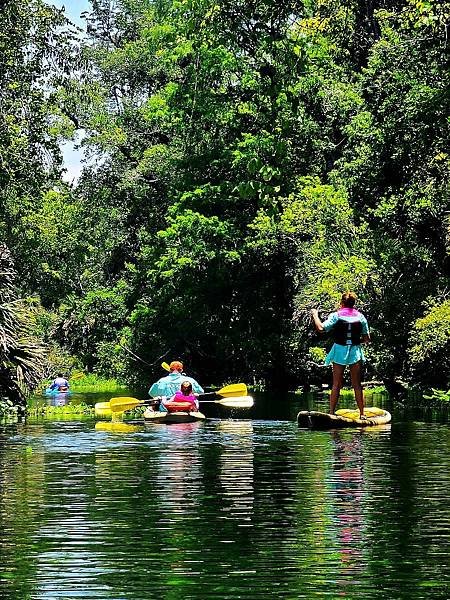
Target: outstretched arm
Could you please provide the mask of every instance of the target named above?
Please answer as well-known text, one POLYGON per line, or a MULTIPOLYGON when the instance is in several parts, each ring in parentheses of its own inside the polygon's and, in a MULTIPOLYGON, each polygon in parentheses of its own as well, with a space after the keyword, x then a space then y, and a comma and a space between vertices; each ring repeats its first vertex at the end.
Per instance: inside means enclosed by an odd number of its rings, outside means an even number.
POLYGON ((322 322, 319 317, 317 309, 312 309, 311 311, 311 315, 315 326, 317 330, 318 331, 323 333, 324 329, 322 322))

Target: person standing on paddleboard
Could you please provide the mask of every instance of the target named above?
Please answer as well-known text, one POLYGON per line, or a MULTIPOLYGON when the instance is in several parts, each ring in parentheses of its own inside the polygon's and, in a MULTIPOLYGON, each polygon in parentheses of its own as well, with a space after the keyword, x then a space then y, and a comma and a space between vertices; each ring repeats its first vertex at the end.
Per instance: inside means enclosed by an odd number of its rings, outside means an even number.
POLYGON ((181 389, 181 384, 185 381, 192 383, 192 391, 196 394, 200 394, 204 393, 204 390, 196 380, 183 374, 183 363, 179 361, 172 361, 169 366, 169 375, 161 378, 150 387, 149 394, 152 397, 164 396, 169 398, 173 396, 181 389))
POLYGON ((364 418, 364 399, 361 378, 362 365, 365 360, 364 353, 361 344, 370 343, 370 337, 368 323, 364 315, 354 308, 357 296, 352 292, 346 292, 342 295, 339 310, 330 314, 326 321, 322 322, 319 317, 317 308, 310 311, 317 331, 322 332, 331 332, 334 343, 325 360, 326 365, 332 364, 333 372, 333 381, 330 399, 330 413, 334 415, 343 383, 344 367, 349 366, 352 386, 354 390, 356 402, 360 413, 360 418, 364 418))

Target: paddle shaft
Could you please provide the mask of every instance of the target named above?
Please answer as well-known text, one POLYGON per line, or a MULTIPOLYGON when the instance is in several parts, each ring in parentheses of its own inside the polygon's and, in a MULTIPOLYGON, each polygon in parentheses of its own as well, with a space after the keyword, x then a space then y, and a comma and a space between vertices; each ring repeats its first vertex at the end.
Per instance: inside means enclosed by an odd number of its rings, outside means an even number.
POLYGON ((213 391, 215 392, 209 392, 198 394, 197 397, 198 401, 203 402, 211 401, 215 401, 214 399, 222 398, 223 396, 219 394, 220 393, 213 391), (212 399, 210 400, 207 399, 212 399))
MULTIPOLYGON (((253 405, 253 399, 248 396, 241 396, 237 397, 234 392, 230 397, 221 398, 221 394, 215 392, 211 394, 201 394, 199 400, 201 402, 210 402, 233 408, 248 407, 253 405), (210 400, 201 398, 212 396, 214 397, 210 400)), ((166 398, 158 397, 146 400, 139 400, 135 398, 125 397, 123 398, 119 397, 117 398, 112 398, 109 404, 112 412, 123 412, 134 409, 139 406, 148 406, 150 405, 157 406, 166 398)), ((226 393, 227 395, 227 387, 219 391, 226 393)))

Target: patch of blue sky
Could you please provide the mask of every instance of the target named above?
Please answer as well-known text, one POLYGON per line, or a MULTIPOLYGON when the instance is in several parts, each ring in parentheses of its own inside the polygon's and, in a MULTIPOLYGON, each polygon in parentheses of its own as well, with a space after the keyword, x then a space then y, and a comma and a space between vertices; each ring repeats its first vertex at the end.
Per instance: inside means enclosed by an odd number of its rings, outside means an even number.
MULTIPOLYGON (((83 167, 82 163, 84 156, 82 149, 76 147, 77 143, 84 136, 81 130, 77 136, 77 140, 64 142, 61 147, 65 169, 66 169, 62 179, 74 184, 78 179, 81 173, 83 167)), ((45 0, 48 4, 56 6, 58 8, 64 8, 66 16, 77 26, 84 31, 86 25, 85 20, 81 18, 81 13, 91 11, 91 4, 89 0, 45 0)))
POLYGON ((90 11, 91 7, 91 4, 89 0, 46 0, 47 3, 55 6, 59 8, 64 8, 67 17, 74 23, 81 28, 85 30, 85 21, 80 16, 82 12, 90 11))

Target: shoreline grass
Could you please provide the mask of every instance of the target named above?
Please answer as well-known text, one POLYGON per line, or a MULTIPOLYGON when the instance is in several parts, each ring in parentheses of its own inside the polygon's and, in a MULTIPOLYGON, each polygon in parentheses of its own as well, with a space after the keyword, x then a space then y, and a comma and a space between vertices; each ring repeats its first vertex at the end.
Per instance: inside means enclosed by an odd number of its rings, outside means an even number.
MULTIPOLYGON (((113 392, 116 390, 126 390, 127 386, 114 379, 105 379, 100 377, 95 374, 87 374, 76 372, 70 376, 69 380, 70 386, 70 391, 75 392, 89 391, 94 392, 113 392)), ((51 384, 51 380, 45 380, 42 387, 46 388, 51 384)))

